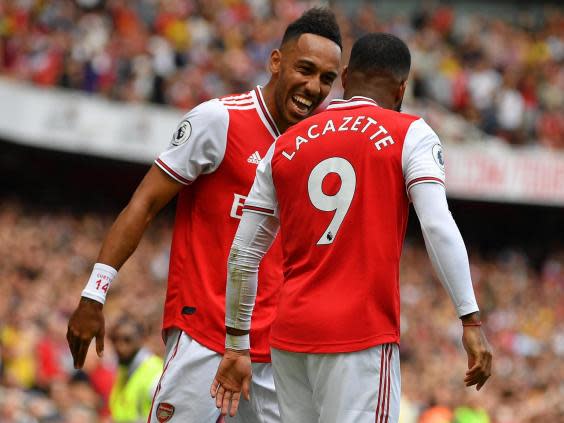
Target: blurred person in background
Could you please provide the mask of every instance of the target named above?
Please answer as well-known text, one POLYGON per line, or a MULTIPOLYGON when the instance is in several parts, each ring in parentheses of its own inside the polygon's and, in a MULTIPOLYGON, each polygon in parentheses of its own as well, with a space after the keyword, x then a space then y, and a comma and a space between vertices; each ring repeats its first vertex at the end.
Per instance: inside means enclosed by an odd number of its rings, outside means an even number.
POLYGON ((118 359, 118 369, 117 376, 111 391, 109 403, 112 419, 117 423, 126 423, 144 421, 148 415, 150 410, 153 396, 157 386, 163 365, 162 359, 144 347, 145 335, 145 330, 142 323, 126 315, 119 318, 111 332, 110 338, 118 359))
MULTIPOLYGON (((267 84, 245 93, 214 99, 201 104, 186 114, 174 132, 168 149, 160 155, 108 233, 78 307, 69 320, 67 338, 77 368, 82 368, 91 340, 96 337, 96 350, 100 356, 104 346, 104 322, 103 307, 108 289, 117 272, 138 246, 148 224, 163 207, 179 194, 171 254, 167 295, 164 313, 163 334, 166 341, 165 367, 156 392, 150 415, 151 422, 174 419, 198 423, 215 421, 220 415, 204 386, 209 386, 226 347, 232 346, 224 336, 226 262, 230 244, 235 233, 244 200, 254 178, 256 167, 274 140, 289 127, 311 115, 327 96, 339 71, 342 47, 340 31, 333 12, 324 8, 312 8, 286 28, 279 48, 272 51, 269 63, 271 78, 267 84)), ((253 395, 250 401, 243 401, 238 418, 245 422, 278 422, 279 414, 272 373, 268 337, 277 301, 276 293, 282 281, 281 250, 278 244, 265 260, 261 269, 261 292, 254 321, 251 354, 254 364, 253 395)))
MULTIPOLYGON (((298 16, 308 2, 298 0, 208 1, 111 1, 61 2, 51 1, 0 2, 0 73, 44 85, 53 85, 95 93, 118 100, 131 102, 150 101, 188 110, 201 102, 227 92, 242 92, 265 78, 263 65, 285 24, 298 16)), ((561 65, 564 52, 562 7, 543 7, 543 1, 527 3, 526 21, 514 13, 489 15, 487 10, 472 14, 461 4, 446 5, 442 2, 419 2, 409 18, 406 7, 397 6, 393 16, 382 19, 383 2, 363 2, 349 14, 339 12, 346 54, 353 38, 374 30, 390 32, 406 38, 414 53, 424 60, 417 60, 418 98, 426 103, 431 99, 464 116, 493 135, 500 135, 509 142, 538 143, 550 148, 564 148, 563 98, 564 70, 561 65), (494 95, 507 74, 514 74, 516 86, 502 87, 502 96, 494 95), (514 110, 509 110, 512 98, 518 101, 514 110)), ((336 10, 347 8, 339 1, 332 3, 336 10)), ((516 7, 507 4, 505 10, 509 12, 516 7)))

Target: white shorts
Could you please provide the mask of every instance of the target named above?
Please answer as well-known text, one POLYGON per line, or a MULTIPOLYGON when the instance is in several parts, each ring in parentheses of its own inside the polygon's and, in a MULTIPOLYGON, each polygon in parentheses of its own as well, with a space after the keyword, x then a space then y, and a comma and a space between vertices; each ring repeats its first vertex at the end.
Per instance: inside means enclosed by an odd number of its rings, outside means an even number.
MULTIPOLYGON (((219 353, 212 351, 200 344, 183 331, 176 329, 168 331, 164 368, 154 396, 152 408, 148 422, 153 423, 175 422, 190 423, 216 423, 221 413, 215 406, 215 401, 210 394, 210 387, 222 357, 219 353)), ((272 367, 270 363, 253 363, 253 375, 251 389, 251 401, 241 400, 237 415, 233 418, 225 418, 226 423, 279 423, 280 419, 272 372, 272 367)))
POLYGON ((397 423, 399 418, 400 390, 400 372, 399 349, 397 344, 384 344, 359 352, 332 354, 304 354, 272 349, 272 363, 282 423, 397 423))

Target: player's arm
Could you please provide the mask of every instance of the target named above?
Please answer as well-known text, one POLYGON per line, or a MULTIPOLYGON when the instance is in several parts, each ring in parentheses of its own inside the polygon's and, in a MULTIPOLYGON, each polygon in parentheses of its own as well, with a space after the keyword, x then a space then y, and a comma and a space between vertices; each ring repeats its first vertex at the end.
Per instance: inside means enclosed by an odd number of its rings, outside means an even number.
POLYGON ((463 328, 463 343, 468 356, 468 370, 464 380, 467 386, 476 385, 479 390, 491 374, 491 350, 480 326, 478 309, 472 285, 466 249, 458 228, 449 211, 444 185, 445 177, 444 157, 440 141, 434 131, 421 119, 411 124, 406 134, 402 155, 402 165, 407 191, 413 203, 420 222, 427 250, 437 275, 450 297, 462 322, 463 328))
POLYGON ((229 253, 226 295, 226 350, 210 390, 212 397, 216 398, 216 405, 225 416, 228 412, 233 417, 236 413, 242 391, 248 401, 251 376, 250 343, 249 335, 251 324, 251 319, 256 297, 259 265, 275 238, 280 224, 276 215, 276 198, 271 176, 271 161, 274 149, 274 144, 259 165, 254 183, 245 203, 243 215, 229 253))
POLYGON ((104 345, 104 317, 102 312, 105 296, 111 283, 117 272, 137 247, 147 226, 164 206, 179 192, 183 185, 169 177, 154 164, 137 188, 130 201, 114 222, 106 236, 90 279, 77 308, 72 315, 68 323, 67 339, 73 358, 75 368, 82 368, 91 340, 96 336, 96 352, 101 356, 104 345))
POLYGON ((211 395, 216 398, 216 406, 221 409, 223 415, 229 414, 235 416, 242 391, 248 401, 251 376, 250 343, 249 335, 251 323, 251 319, 257 292, 259 264, 274 240, 279 226, 277 217, 246 211, 243 215, 232 245, 228 261, 228 270, 226 294, 226 334, 225 353, 211 387, 211 395), (228 408, 231 400, 231 409, 228 408))
POLYGON ((201 175, 215 171, 224 157, 228 122, 228 112, 218 100, 211 100, 196 107, 185 116, 175 131, 168 149, 161 154, 138 187, 127 206, 118 217, 107 234, 92 273, 83 292, 79 305, 69 320, 67 339, 76 368, 82 367, 92 338, 96 336, 96 348, 99 355, 103 352, 104 327, 103 304, 112 281, 121 267, 136 249, 147 226, 156 215, 184 186, 189 184, 201 175))
POLYGON ((153 165, 148 172, 134 193, 128 204, 119 215, 111 227, 102 245, 97 262, 109 265, 118 271, 136 249, 147 227, 160 210, 172 200, 184 186, 164 173, 159 167, 153 165))
POLYGON ((451 299, 462 322, 463 330, 463 344, 468 356, 468 369, 464 381, 467 387, 476 385, 477 391, 481 389, 491 374, 492 352, 487 340, 482 330, 478 309, 472 285, 467 252, 462 237, 454 220, 448 208, 445 191, 442 185, 431 183, 424 183, 411 187, 410 194, 421 226, 426 248, 436 273, 451 299))

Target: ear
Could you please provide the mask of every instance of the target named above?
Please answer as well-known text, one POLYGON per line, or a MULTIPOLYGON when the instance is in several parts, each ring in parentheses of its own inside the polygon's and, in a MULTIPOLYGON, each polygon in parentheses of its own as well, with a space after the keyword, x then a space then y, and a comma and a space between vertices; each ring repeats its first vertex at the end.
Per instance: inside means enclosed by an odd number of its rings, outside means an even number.
POLYGON ((342 72, 341 77, 342 86, 345 91, 346 89, 347 81, 348 69, 348 65, 345 65, 342 72))
POLYGON ((281 65, 282 53, 279 49, 274 49, 271 53, 268 66, 270 73, 274 76, 279 74, 280 72, 281 65))
POLYGON ((403 100, 405 93, 407 85, 407 80, 405 80, 400 83, 396 96, 396 104, 401 104, 401 103, 403 100))

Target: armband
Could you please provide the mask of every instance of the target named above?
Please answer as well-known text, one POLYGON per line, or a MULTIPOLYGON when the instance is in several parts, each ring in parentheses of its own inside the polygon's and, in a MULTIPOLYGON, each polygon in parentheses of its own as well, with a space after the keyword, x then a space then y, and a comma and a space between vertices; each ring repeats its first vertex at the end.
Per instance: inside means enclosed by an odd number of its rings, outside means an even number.
POLYGON ((112 282, 118 273, 113 267, 100 263, 96 263, 93 268, 93 270, 85 287, 80 296, 94 300, 103 304, 105 303, 106 296, 112 282))
POLYGON ((481 320, 477 322, 472 322, 462 323, 462 326, 465 327, 471 327, 473 326, 478 327, 482 326, 481 320))
POLYGON ((226 335, 225 348, 235 350, 250 350, 250 338, 249 334, 241 335, 232 335, 228 333, 226 335))

